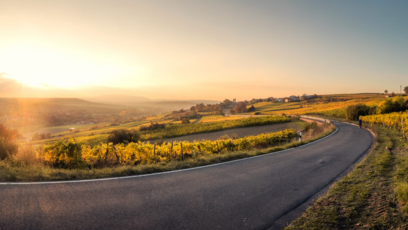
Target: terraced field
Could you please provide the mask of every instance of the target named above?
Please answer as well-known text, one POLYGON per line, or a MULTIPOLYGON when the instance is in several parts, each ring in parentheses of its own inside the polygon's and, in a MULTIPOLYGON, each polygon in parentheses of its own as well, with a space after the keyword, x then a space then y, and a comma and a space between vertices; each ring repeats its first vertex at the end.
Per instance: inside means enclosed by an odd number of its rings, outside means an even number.
POLYGON ((216 140, 226 135, 230 137, 242 138, 242 137, 258 135, 264 133, 268 133, 281 131, 287 129, 294 129, 298 131, 302 129, 302 124, 306 123, 300 120, 296 120, 288 123, 276 124, 260 126, 251 127, 247 127, 218 131, 209 133, 195 134, 184 136, 172 138, 165 139, 165 141, 188 141, 190 142, 204 140, 216 140))

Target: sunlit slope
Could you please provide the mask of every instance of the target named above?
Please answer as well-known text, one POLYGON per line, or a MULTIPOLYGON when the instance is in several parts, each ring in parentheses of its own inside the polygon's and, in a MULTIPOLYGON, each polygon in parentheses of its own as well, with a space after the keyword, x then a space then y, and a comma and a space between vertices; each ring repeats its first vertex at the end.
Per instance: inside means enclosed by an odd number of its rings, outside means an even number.
POLYGON ((374 94, 346 94, 342 95, 341 94, 337 95, 325 95, 317 100, 306 101, 298 102, 261 102, 249 105, 248 108, 253 105, 255 108, 255 112, 251 112, 250 114, 258 113, 263 114, 311 114, 309 113, 318 114, 327 114, 334 115, 343 113, 344 108, 350 105, 362 103, 370 106, 373 105, 377 105, 386 99, 384 95, 374 94))
POLYGON ((94 113, 117 113, 121 111, 124 107, 124 106, 111 105, 107 104, 95 103, 80 99, 72 98, 0 98, 0 111, 4 112, 23 113, 55 112, 67 111, 72 110, 85 110, 94 113))

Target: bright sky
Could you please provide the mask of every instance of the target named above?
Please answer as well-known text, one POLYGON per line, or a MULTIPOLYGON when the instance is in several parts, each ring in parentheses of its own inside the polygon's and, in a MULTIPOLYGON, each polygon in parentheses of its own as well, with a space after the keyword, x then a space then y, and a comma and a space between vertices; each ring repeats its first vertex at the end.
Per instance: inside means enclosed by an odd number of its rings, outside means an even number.
MULTIPOLYGON (((399 85, 408 86, 408 1, 403 0, 390 2, 376 0, 356 1, 352 0, 340 1, 311 0, 307 1, 272 1, 210 0, 206 1, 106 0, 35 0, 1 0, 0 5, 0 74, 0 89, 4 77, 19 80, 30 94, 35 91, 37 96, 47 91, 49 96, 67 96, 58 87, 78 97, 119 92, 153 98, 204 99, 222 99, 235 97, 240 100, 263 97, 308 94, 352 93, 365 92, 381 92, 385 89, 399 93, 399 85)), ((15 92, 8 91, 10 96, 15 92)))

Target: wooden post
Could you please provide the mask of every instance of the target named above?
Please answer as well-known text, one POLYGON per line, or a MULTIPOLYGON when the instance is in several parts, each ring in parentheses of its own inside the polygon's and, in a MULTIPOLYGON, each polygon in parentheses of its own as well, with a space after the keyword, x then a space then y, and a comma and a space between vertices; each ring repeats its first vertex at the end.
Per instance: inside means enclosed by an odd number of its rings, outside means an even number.
POLYGON ((230 144, 231 150, 229 151, 233 151, 232 141, 230 139, 230 144))
POLYGON ((120 159, 118 153, 117 155, 117 151, 114 145, 113 144, 113 149, 114 149, 117 161, 117 165, 118 164, 120 163, 120 159))
POLYGON ((404 121, 402 117, 401 118, 402 122, 402 126, 403 138, 405 139, 406 138, 405 135, 404 125, 404 121))
POLYGON ((154 155, 156 155, 156 144, 154 144, 154 155))
POLYGON ((383 128, 385 128, 384 117, 382 118, 383 124, 383 128))
POLYGON ((173 140, 171 143, 171 151, 170 149, 171 152, 171 156, 173 153, 173 140))
POLYGON ((105 166, 107 164, 107 160, 109 151, 109 147, 108 145, 106 150, 105 157, 105 166))
POLYGON ((183 150, 182 143, 180 143, 181 147, 181 158, 183 162, 183 150))
POLYGON ((77 163, 76 161, 77 167, 77 171, 79 167, 78 165, 79 159, 78 161, 79 154, 79 150, 75 139, 73 138, 71 138, 75 141, 74 142, 77 152, 76 159, 77 163))

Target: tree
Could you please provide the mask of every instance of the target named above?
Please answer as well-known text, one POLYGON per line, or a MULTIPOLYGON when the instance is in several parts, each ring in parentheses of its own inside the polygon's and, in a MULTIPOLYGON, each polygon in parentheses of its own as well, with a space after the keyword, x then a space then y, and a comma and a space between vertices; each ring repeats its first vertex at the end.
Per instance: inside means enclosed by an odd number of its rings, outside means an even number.
POLYGON ((405 86, 403 90, 405 93, 406 94, 408 94, 408 86, 405 86))
POLYGON ((377 110, 377 114, 382 114, 394 112, 396 110, 395 105, 395 103, 390 99, 387 100, 382 102, 378 105, 377 110))
POLYGON ((246 104, 243 102, 239 102, 235 109, 236 112, 238 113, 242 113, 247 112, 246 104))
POLYGON ((401 107, 401 110, 404 111, 408 110, 408 99, 406 99, 403 103, 401 107))
POLYGON ((391 96, 394 97, 395 95, 394 91, 393 93, 392 91, 391 96))
POLYGON ((254 106, 253 105, 246 111, 249 112, 255 112, 255 110, 256 110, 254 106))
POLYGON ((190 124, 190 120, 186 118, 183 118, 181 123, 184 124, 190 124))
POLYGON ((231 100, 227 99, 226 98, 223 102, 223 107, 226 108, 230 107, 233 103, 231 100))
POLYGON ((38 133, 34 133, 32 137, 32 141, 40 140, 40 135, 38 133))
POLYGON ((110 143, 116 144, 123 143, 138 142, 140 139, 140 134, 135 130, 118 129, 111 132, 111 133, 108 137, 107 142, 110 143))
POLYGON ((9 156, 11 156, 18 152, 18 146, 15 142, 15 141, 18 137, 19 136, 17 130, 13 130, 8 128, 4 125, 0 123, 0 160, 2 160, 9 156))
POLYGON ((388 90, 384 90, 384 93, 387 94, 388 92, 388 90))
POLYGON ((230 109, 229 110, 230 115, 231 114, 235 114, 237 112, 232 108, 230 109))
POLYGON ((347 107, 346 108, 346 119, 351 120, 358 120, 360 116, 369 115, 370 111, 370 107, 364 104, 359 104, 355 105, 351 105, 347 107))

